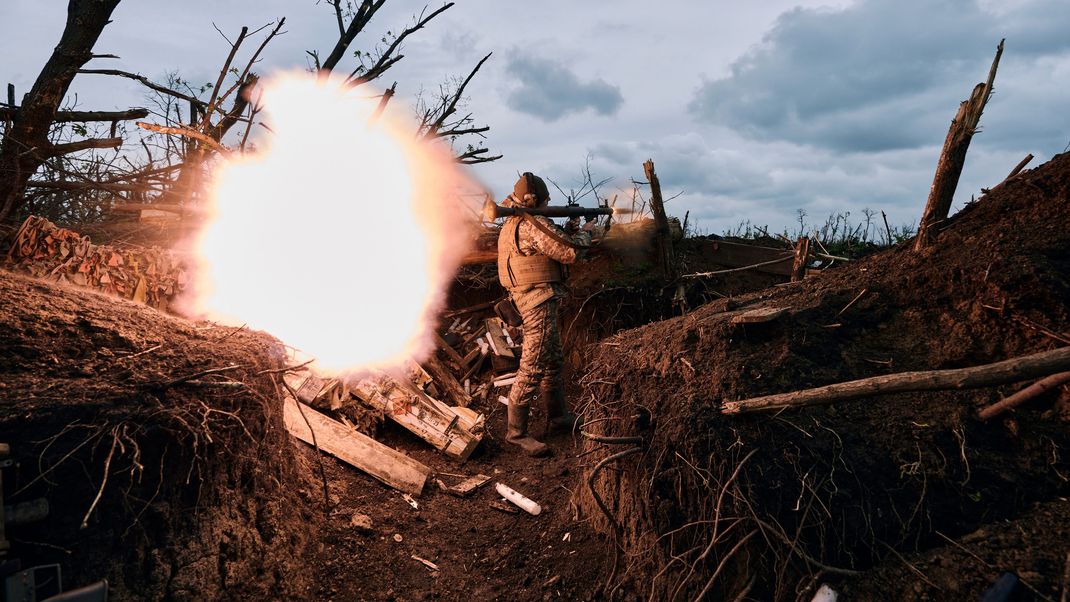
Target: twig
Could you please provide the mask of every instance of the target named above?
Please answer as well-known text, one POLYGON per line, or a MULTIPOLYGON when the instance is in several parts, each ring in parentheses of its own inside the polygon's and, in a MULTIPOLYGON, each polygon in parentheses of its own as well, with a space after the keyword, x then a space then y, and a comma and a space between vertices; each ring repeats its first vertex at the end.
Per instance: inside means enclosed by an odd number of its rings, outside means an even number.
POLYGON ((89 518, 102 496, 103 491, 106 485, 108 478, 110 469, 110 465, 118 439, 117 432, 118 426, 112 428, 113 440, 104 464, 104 468, 102 482, 97 492, 95 497, 80 524, 80 529, 87 528, 89 518))
POLYGON ((680 276, 682 278, 698 278, 744 271, 794 260, 794 256, 790 255, 785 257, 777 259, 741 267, 715 271, 687 274, 680 276))
POLYGON ((164 383, 156 382, 146 383, 144 386, 151 388, 165 389, 191 380, 198 379, 204 376, 225 372, 241 368, 243 366, 237 365, 231 365, 223 367, 208 369, 186 376, 180 377, 164 383))
POLYGON ((919 570, 919 569, 909 562, 900 553, 882 540, 880 543, 891 552, 908 568, 920 578, 929 586, 943 593, 944 589, 938 586, 928 579, 926 575, 919 570))
POLYGON ((868 289, 863 288, 861 292, 857 295, 834 316, 835 319, 841 315, 854 304, 866 293, 868 289))
MULTIPOLYGON (((946 541, 954 546, 987 568, 996 571, 996 567, 981 558, 962 544, 952 539, 938 530, 934 532, 946 541)), ((1048 602, 1055 602, 1037 590, 1018 574, 1019 581, 1028 589, 1040 598, 1048 602)))
POLYGON ((254 374, 257 376, 268 374, 274 374, 283 373, 300 369, 314 362, 316 358, 314 358, 293 366, 287 366, 282 368, 262 370, 254 374))
POLYGON ((144 355, 150 353, 159 349, 163 347, 162 343, 149 348, 142 351, 138 352, 128 355, 117 357, 115 361, 121 360, 125 360, 130 359, 144 355))
POLYGON ((711 576, 707 581, 704 587, 695 598, 696 602, 703 599, 710 589, 714 582, 726 565, 728 560, 738 552, 746 542, 759 532, 757 528, 749 533, 738 541, 734 547, 724 556, 711 576))
POLYGON ((580 434, 584 437, 595 442, 611 444, 626 444, 639 445, 643 443, 643 438, 639 436, 609 436, 597 435, 581 431, 580 434))
POLYGON ((303 410, 302 404, 299 400, 297 393, 285 380, 281 380, 282 385, 292 397, 298 409, 301 416, 310 432, 313 446, 316 452, 316 456, 322 483, 324 498, 324 513, 330 515, 330 505, 329 488, 324 466, 322 460, 322 453, 319 448, 317 438, 314 430, 303 410))
POLYGON ((1022 316, 1015 316, 1015 318, 1018 322, 1043 334, 1066 344, 1070 344, 1070 337, 1061 334, 1051 330, 1036 322, 1022 316))
POLYGON ((135 124, 142 129, 156 132, 187 137, 195 139, 207 145, 222 154, 230 153, 230 150, 209 136, 201 132, 183 127, 175 127, 163 126, 139 121, 135 124))

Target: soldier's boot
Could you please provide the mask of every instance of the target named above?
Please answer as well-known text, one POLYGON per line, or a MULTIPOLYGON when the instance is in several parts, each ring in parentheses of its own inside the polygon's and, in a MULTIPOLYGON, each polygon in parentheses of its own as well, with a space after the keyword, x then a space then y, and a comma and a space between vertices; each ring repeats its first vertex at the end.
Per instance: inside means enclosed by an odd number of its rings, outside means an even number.
POLYGON ((535 439, 528 434, 529 410, 528 404, 514 404, 511 400, 508 406, 506 441, 521 448, 527 454, 534 457, 543 456, 549 453, 549 446, 535 439))
POLYGON ((570 432, 582 425, 577 416, 568 410, 564 384, 552 385, 545 383, 540 383, 540 398, 546 400, 547 415, 550 430, 561 432, 570 432))

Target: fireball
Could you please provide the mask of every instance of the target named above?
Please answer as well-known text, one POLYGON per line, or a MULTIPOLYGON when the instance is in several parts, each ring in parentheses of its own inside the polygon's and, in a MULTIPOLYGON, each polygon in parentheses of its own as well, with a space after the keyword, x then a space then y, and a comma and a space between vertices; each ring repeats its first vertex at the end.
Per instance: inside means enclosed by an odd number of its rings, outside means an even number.
POLYGON ((389 111, 374 119, 378 98, 368 98, 367 88, 347 89, 309 74, 285 74, 264 84, 262 101, 269 128, 255 152, 225 158, 215 172, 210 192, 209 218, 195 243, 200 275, 193 309, 213 319, 264 330, 317 359, 319 370, 338 373, 393 368, 411 356, 421 360, 430 350, 435 317, 444 304, 445 292, 471 240, 472 213, 461 206, 460 190, 478 189, 441 145, 415 137, 416 126, 389 111))

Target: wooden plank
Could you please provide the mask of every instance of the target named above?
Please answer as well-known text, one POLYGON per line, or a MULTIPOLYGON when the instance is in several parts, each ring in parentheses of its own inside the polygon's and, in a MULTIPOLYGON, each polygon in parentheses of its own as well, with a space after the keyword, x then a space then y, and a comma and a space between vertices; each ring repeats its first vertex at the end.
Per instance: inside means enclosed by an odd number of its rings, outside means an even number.
POLYGON ((284 404, 284 422, 289 433, 308 444, 313 445, 313 432, 319 449, 359 469, 387 485, 406 493, 419 496, 431 473, 431 468, 358 432, 352 430, 307 406, 298 407, 298 403, 287 395, 284 404))
MULTIPOLYGON (((716 263, 731 268, 749 266, 778 259, 794 256, 794 251, 719 240, 704 241, 701 246, 703 254, 716 263)), ((786 276, 791 276, 793 263, 786 261, 781 263, 753 268, 755 271, 786 276)))
POLYGON ((351 392, 366 403, 383 411, 386 416, 444 453, 463 462, 467 459, 482 440, 485 421, 484 416, 462 407, 451 407, 429 396, 410 382, 406 383, 385 375, 366 379, 350 383, 351 392))
POLYGON ((772 321, 784 315, 788 312, 788 308, 766 307, 746 311, 734 316, 730 320, 732 324, 764 323, 772 321))
POLYGON ((516 357, 506 340, 498 318, 489 318, 485 320, 488 336, 488 340, 495 355, 512 359, 516 357))
POLYGON ((492 479, 492 477, 482 474, 478 474, 464 480, 456 485, 445 487, 445 491, 453 495, 460 497, 468 497, 472 493, 492 479))

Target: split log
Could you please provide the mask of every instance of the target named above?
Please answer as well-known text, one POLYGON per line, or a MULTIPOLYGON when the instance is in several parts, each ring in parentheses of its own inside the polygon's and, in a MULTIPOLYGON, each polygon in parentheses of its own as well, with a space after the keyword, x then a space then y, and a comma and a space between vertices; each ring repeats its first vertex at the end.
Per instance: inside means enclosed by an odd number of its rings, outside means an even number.
POLYGON ((1070 382, 1070 372, 1061 372, 1042 379, 1014 394, 1000 401, 985 408, 977 414, 980 420, 988 420, 1008 410, 1018 406, 1050 390, 1070 382))
POLYGON ((731 414, 775 411, 786 408, 829 404, 834 402, 889 393, 934 390, 958 390, 978 388, 1028 380, 1070 370, 1070 346, 1058 349, 985 365, 966 368, 907 372, 873 377, 787 393, 778 394, 722 403, 722 413, 731 414))
POLYGON ((977 128, 983 110, 991 94, 995 75, 1004 46, 1004 40, 1000 41, 986 82, 977 84, 968 100, 962 102, 948 132, 937 166, 924 212, 919 225, 914 247, 914 251, 919 251, 930 244, 934 228, 947 218, 965 161, 969 145, 977 128))
POLYGON ((356 431, 350 429, 307 406, 300 406, 288 395, 284 405, 284 417, 285 425, 290 434, 311 445, 315 433, 315 444, 321 450, 363 471, 392 488, 413 495, 419 495, 431 473, 431 469, 425 465, 356 431))
POLYGON ((652 159, 648 159, 643 165, 645 175, 649 183, 651 190, 650 204, 655 223, 655 234, 657 249, 662 270, 666 278, 676 278, 676 264, 668 221, 664 208, 664 204, 660 186, 660 182, 656 173, 652 159))

